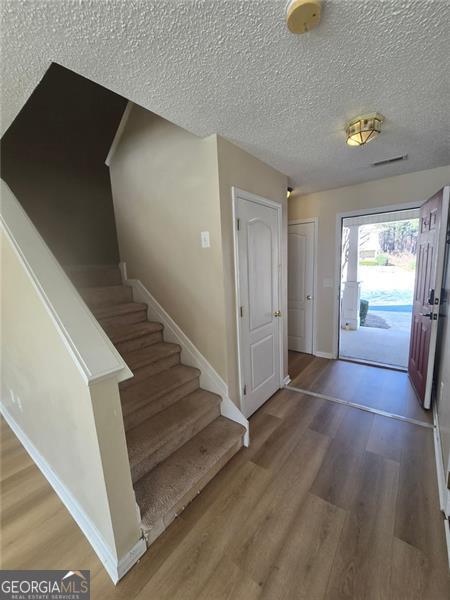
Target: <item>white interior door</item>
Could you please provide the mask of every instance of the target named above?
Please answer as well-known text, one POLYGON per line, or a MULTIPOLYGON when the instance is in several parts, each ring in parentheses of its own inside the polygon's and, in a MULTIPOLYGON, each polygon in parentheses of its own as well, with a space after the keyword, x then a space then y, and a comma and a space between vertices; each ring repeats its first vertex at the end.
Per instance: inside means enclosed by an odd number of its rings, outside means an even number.
POLYGON ((288 348, 292 350, 312 354, 313 350, 313 313, 314 291, 314 250, 315 222, 292 224, 288 225, 288 348))
POLYGON ((235 208, 239 226, 237 232, 237 259, 239 287, 238 299, 239 305, 239 345, 243 407, 244 412, 247 417, 257 410, 280 386, 280 331, 279 268, 280 251, 278 212, 277 208, 262 204, 237 196, 235 208))

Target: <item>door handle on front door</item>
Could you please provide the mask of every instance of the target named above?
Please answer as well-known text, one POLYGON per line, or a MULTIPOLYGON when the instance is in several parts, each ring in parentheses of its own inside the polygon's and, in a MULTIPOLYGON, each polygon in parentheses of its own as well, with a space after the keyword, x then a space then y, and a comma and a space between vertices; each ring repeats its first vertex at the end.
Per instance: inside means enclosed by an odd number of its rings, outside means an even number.
POLYGON ((273 315, 275 317, 281 317, 281 312, 282 311, 278 310, 274 312, 273 315))
POLYGON ((307 300, 312 300, 312 295, 308 294, 306 297, 307 300))

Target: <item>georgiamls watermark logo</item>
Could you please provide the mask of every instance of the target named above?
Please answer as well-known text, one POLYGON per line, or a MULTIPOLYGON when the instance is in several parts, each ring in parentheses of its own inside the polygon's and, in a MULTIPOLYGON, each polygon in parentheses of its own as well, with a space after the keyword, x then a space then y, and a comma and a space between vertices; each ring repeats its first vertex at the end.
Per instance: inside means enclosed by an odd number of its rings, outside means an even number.
POLYGON ((1 570, 0 575, 0 600, 90 600, 90 571, 86 570, 71 571, 51 570, 1 570))

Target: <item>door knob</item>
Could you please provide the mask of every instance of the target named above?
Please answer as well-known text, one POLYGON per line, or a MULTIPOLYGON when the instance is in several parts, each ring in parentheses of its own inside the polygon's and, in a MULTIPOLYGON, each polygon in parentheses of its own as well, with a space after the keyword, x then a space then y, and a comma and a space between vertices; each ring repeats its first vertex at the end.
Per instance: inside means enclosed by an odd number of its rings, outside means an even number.
POLYGON ((311 300, 312 299, 312 295, 308 294, 306 297, 307 300, 311 300))
POLYGON ((281 312, 282 311, 278 310, 274 312, 273 315, 275 317, 281 317, 281 312))

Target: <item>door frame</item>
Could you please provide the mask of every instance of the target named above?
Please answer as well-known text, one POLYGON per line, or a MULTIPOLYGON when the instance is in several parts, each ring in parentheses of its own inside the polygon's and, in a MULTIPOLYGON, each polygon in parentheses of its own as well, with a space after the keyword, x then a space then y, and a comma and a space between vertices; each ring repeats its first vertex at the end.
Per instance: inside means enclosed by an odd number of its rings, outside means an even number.
POLYGON ((433 318, 430 339, 430 346, 428 360, 424 407, 428 409, 431 407, 432 401, 433 378, 437 345, 437 338, 440 316, 440 308, 445 261, 445 252, 448 226, 450 195, 450 186, 444 186, 442 194, 442 208, 437 250, 438 253, 436 265, 436 288, 439 292, 439 305, 431 311, 437 315, 436 321, 433 318))
POLYGON ((313 261, 313 308, 312 315, 313 313, 312 336, 312 355, 316 356, 317 342, 317 305, 316 298, 317 300, 318 262, 318 233, 319 217, 310 217, 312 218, 300 219, 296 219, 288 220, 288 235, 289 233, 289 225, 306 224, 314 224, 313 243, 313 250, 314 254, 313 261))
MULTIPOLYGON (((238 375, 239 395, 242 411, 247 416, 243 391, 241 339, 240 320, 239 308, 241 305, 240 299, 239 266, 238 240, 236 223, 237 205, 239 199, 246 200, 257 204, 275 209, 277 211, 278 249, 278 254, 279 260, 277 277, 278 281, 278 299, 279 307, 282 308, 282 273, 283 269, 282 238, 282 205, 274 201, 241 189, 232 185, 232 216, 234 268, 235 298, 235 312, 237 343, 237 357, 238 375)), ((286 315, 285 317, 278 320, 279 354, 279 388, 284 387, 284 349, 283 344, 286 315)))
POLYGON ((333 295, 334 293, 333 314, 333 337, 332 358, 337 359, 339 356, 340 316, 341 280, 341 272, 342 238, 343 218, 380 214, 388 212, 395 212, 404 210, 419 209, 426 200, 418 202, 408 202, 388 205, 370 208, 358 209, 350 211, 342 212, 336 214, 336 242, 335 277, 333 295))

